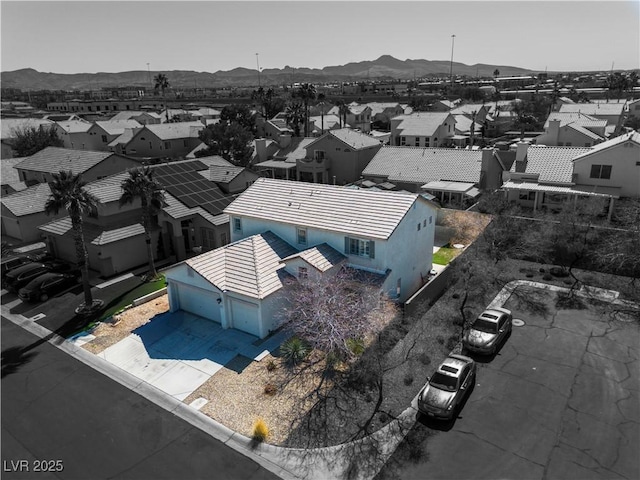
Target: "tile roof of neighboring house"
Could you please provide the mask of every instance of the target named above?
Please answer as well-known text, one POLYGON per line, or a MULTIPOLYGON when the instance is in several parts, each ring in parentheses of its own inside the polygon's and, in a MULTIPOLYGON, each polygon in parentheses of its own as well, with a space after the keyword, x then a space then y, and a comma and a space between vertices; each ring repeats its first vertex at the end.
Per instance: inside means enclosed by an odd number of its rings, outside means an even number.
POLYGON ((603 137, 600 136, 584 127, 577 124, 575 124, 571 123, 571 124, 566 125, 566 127, 574 130, 594 140, 597 140, 602 141, 603 137))
POLYGON ((450 112, 420 112, 407 115, 401 115, 393 118, 401 120, 397 127, 399 135, 408 136, 432 136, 451 114, 450 112))
POLYGON ((101 128, 109 135, 122 135, 127 128, 140 128, 143 126, 135 120, 130 119, 122 120, 113 120, 108 121, 99 121, 95 122, 95 125, 101 128))
MULTIPOLYGON (((209 167, 215 166, 228 167, 233 167, 234 165, 230 162, 226 160, 222 157, 217 155, 211 155, 213 156, 198 157, 197 160, 202 163, 209 167)), ((171 162, 174 163, 180 163, 178 162, 171 162)), ((188 160, 183 161, 187 162, 188 160)))
POLYGON ((482 126, 479 122, 474 122, 469 118, 463 115, 455 115, 456 124, 455 125, 455 130, 461 132, 470 133, 471 128, 471 124, 474 123, 474 132, 479 133, 481 132, 482 126))
POLYGON ((15 138, 15 133, 23 129, 27 128, 43 126, 54 126, 56 123, 50 120, 30 118, 3 118, 0 123, 1 139, 4 140, 15 138))
POLYGON ((510 180, 503 183, 501 188, 523 190, 538 191, 558 193, 576 193, 585 194, 591 196, 601 196, 605 197, 612 196, 615 198, 619 198, 620 187, 606 187, 594 185, 578 185, 570 186, 542 185, 537 183, 514 181, 510 180))
POLYGON ((86 190, 95 195, 99 199, 101 203, 107 203, 117 201, 119 200, 123 192, 121 185, 123 181, 129 177, 128 171, 112 175, 111 175, 101 179, 91 182, 86 185, 86 190))
POLYGON ((585 127, 605 127, 607 123, 607 120, 598 119, 583 113, 575 112, 551 112, 545 122, 544 127, 546 130, 549 126, 550 121, 555 120, 560 120, 560 126, 563 126, 572 123, 585 127))
MULTIPOLYGON (((104 245, 140 235, 144 234, 144 227, 139 223, 113 228, 107 229, 88 222, 83 222, 83 231, 85 242, 98 246, 104 245)), ((61 236, 73 236, 73 229, 71 220, 69 216, 41 225, 39 229, 45 232, 61 236)))
POLYGON ((356 115, 360 114, 365 111, 369 108, 366 104, 364 105, 357 105, 349 104, 349 109, 352 114, 356 115))
POLYGON ((487 109, 487 106, 483 104, 463 104, 465 105, 460 105, 450 111, 449 113, 454 114, 465 114, 470 115, 475 112, 479 112, 482 108, 487 109))
POLYGON ((37 213, 44 212, 46 203, 51 194, 50 186, 46 183, 35 185, 26 189, 0 198, 0 202, 14 215, 17 217, 37 213))
POLYGON ((331 130, 308 144, 307 149, 315 143, 319 141, 323 138, 328 135, 335 137, 350 147, 356 150, 377 146, 380 146, 380 140, 377 139, 367 134, 362 133, 349 128, 343 128, 341 129, 331 130))
POLYGON ((218 183, 228 183, 230 182, 239 175, 245 170, 245 168, 236 166, 229 167, 227 166, 217 166, 213 165, 208 170, 198 171, 202 176, 208 180, 218 183))
POLYGON ((392 192, 382 192, 366 190, 354 190, 336 186, 263 178, 259 178, 232 203, 225 209, 225 213, 260 219, 265 221, 297 225, 364 237, 386 239, 392 234, 396 227, 416 200, 417 195, 392 192))
POLYGON ((110 119, 110 121, 119 121, 133 119, 133 118, 144 114, 148 114, 148 112, 140 111, 135 111, 131 110, 129 111, 123 111, 119 112, 110 119))
POLYGON ((309 122, 314 124, 314 129, 313 127, 312 131, 322 132, 323 127, 325 132, 336 127, 340 125, 340 119, 335 115, 327 114, 323 116, 309 116, 309 122))
POLYGON ((288 259, 299 258, 304 260, 319 271, 324 272, 337 265, 345 261, 347 257, 326 243, 322 243, 322 244, 306 249, 284 258, 285 263, 288 259))
POLYGON ((118 145, 125 145, 129 143, 133 138, 138 131, 134 129, 125 129, 123 133, 108 144, 109 147, 115 147, 118 145))
POLYGON ((55 123, 68 134, 75 133, 83 133, 88 131, 93 125, 93 123, 82 120, 73 120, 69 121, 60 121, 55 123))
POLYGON ((480 179, 482 160, 482 150, 475 150, 439 148, 383 146, 363 171, 363 176, 385 177, 391 182, 418 183, 422 185, 431 181, 442 180, 479 183, 480 179))
POLYGON ((614 138, 598 144, 592 147, 587 151, 576 156, 573 160, 575 161, 592 154, 621 144, 625 142, 630 141, 640 145, 640 134, 636 131, 631 131, 633 132, 626 133, 614 138))
POLYGON ((0 162, 0 181, 2 185, 8 185, 17 191, 27 189, 26 183, 20 179, 18 170, 14 168, 15 165, 23 160, 23 157, 3 159, 0 162))
POLYGON ((290 145, 281 149, 273 155, 275 159, 276 158, 285 158, 285 161, 289 163, 296 163, 296 159, 301 159, 306 157, 306 147, 317 139, 313 138, 308 138, 296 137, 291 139, 290 145))
POLYGON ((389 102, 370 102, 366 104, 371 110, 371 115, 374 116, 378 114, 384 113, 388 109, 394 109, 399 108, 403 110, 399 103, 389 102))
POLYGON ((203 129, 204 125, 200 122, 177 122, 175 123, 153 124, 147 125, 144 127, 154 134, 162 140, 169 140, 187 138, 198 138, 199 131, 203 129))
POLYGON ((222 111, 207 107, 204 107, 197 110, 200 114, 205 116, 210 115, 220 115, 222 111))
POLYGON ((63 170, 70 171, 74 174, 82 173, 87 171, 114 154, 113 152, 81 150, 70 149, 55 147, 48 147, 40 151, 29 157, 25 157, 22 162, 18 163, 14 168, 40 172, 57 173, 63 170))
POLYGON ((203 150, 205 150, 209 147, 203 142, 202 142, 192 150, 186 155, 185 156, 186 159, 193 159, 197 158, 196 153, 203 150))
POLYGON ((573 160, 577 157, 592 150, 593 147, 581 147, 529 146, 527 151, 525 171, 520 171, 524 162, 516 162, 512 165, 511 172, 539 174, 538 183, 555 183, 570 184, 573 180, 573 160))
POLYGON ((603 116, 621 115, 623 114, 625 105, 622 103, 577 103, 573 104, 562 104, 559 111, 562 113, 569 112, 578 112, 592 116, 605 115, 603 116))
POLYGON ((443 99, 445 100, 439 100, 435 103, 440 103, 445 106, 451 109, 455 108, 456 104, 449 100, 443 99))
POLYGON ((283 287, 283 279, 285 275, 282 259, 297 252, 294 248, 272 232, 268 231, 261 234, 254 235, 186 260, 186 264, 215 286, 222 291, 230 291, 242 294, 257 299, 262 299, 283 287))

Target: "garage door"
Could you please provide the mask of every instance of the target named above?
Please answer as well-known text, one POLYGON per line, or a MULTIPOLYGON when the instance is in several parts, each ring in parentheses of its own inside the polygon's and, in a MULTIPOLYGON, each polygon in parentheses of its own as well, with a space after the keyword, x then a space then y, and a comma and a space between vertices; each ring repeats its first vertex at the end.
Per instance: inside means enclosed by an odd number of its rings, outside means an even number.
POLYGON ((216 300, 219 296, 200 288, 181 283, 177 284, 178 288, 179 303, 180 309, 220 323, 220 308, 216 300))
POLYGON ((232 324, 233 328, 249 333, 256 336, 260 336, 259 328, 258 305, 232 298, 230 302, 232 317, 232 324))

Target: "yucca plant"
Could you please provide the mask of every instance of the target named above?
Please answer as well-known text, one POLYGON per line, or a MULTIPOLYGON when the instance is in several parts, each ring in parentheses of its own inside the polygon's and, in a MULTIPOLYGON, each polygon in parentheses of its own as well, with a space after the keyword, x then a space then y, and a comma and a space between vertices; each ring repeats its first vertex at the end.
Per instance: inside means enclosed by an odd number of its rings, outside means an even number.
POLYGON ((305 341, 298 337, 294 336, 285 341, 281 346, 280 349, 281 354, 288 363, 295 365, 303 361, 310 352, 310 347, 305 341))

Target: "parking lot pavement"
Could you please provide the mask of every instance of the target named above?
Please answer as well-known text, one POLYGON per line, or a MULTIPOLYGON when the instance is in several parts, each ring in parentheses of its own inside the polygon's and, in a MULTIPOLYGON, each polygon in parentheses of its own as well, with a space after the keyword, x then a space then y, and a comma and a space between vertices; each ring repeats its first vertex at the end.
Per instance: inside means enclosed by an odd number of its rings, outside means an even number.
POLYGON ((422 419, 415 429, 427 429, 431 434, 420 446, 423 455, 418 462, 396 465, 400 478, 442 479, 453 478, 585 479, 640 478, 640 327, 637 323, 614 320, 596 309, 555 310, 555 292, 545 292, 541 298, 549 310, 546 315, 524 313, 516 301, 510 300, 505 304, 524 325, 513 329, 513 333, 496 356, 487 359, 475 358, 479 361, 477 383, 459 417, 453 422, 445 425, 422 419))

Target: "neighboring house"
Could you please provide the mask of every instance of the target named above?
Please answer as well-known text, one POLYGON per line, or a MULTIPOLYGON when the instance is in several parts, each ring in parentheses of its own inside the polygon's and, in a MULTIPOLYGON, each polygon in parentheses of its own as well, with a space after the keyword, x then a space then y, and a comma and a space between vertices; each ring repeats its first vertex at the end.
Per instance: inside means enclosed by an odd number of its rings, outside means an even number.
POLYGON ((56 216, 47 216, 44 212, 44 207, 46 202, 50 196, 51 192, 48 183, 42 183, 0 198, 1 208, 1 220, 2 226, 1 231, 2 235, 11 237, 21 242, 30 242, 39 241, 41 237, 38 227, 54 218, 59 218, 67 212, 61 212, 56 216))
POLYGON ((309 116, 309 130, 310 136, 316 137, 320 136, 326 132, 331 130, 335 130, 341 128, 340 123, 340 119, 335 115, 325 114, 327 115, 309 116))
MULTIPOLYGON (((165 189, 165 205, 153 220, 152 237, 152 247, 156 260, 171 258, 180 261, 196 253, 212 250, 228 243, 230 237, 228 215, 222 210, 234 200, 235 195, 226 193, 214 182, 207 180, 205 174, 214 166, 231 168, 231 164, 220 158, 204 157, 203 159, 182 161, 150 166, 154 177, 165 189)), ((86 242, 88 247, 90 268, 97 271, 105 278, 144 264, 148 261, 143 227, 141 223, 141 210, 139 201, 120 207, 119 199, 122 194, 121 184, 128 176, 127 171, 87 184, 86 188, 100 200, 97 215, 85 218, 84 228, 86 242)), ((49 250, 60 259, 76 262, 70 218, 66 216, 40 226, 39 230, 45 238, 49 250)))
POLYGON ((176 158, 185 157, 195 148, 202 143, 198 136, 204 125, 200 122, 178 122, 176 123, 165 123, 157 125, 146 125, 139 129, 126 129, 122 135, 110 143, 109 147, 117 153, 134 157, 157 158, 176 158))
MULTIPOLYGON (((349 108, 346 117, 346 125, 343 124, 343 127, 349 127, 353 129, 357 129, 364 133, 367 133, 371 131, 372 109, 367 105, 360 105, 354 102, 346 106, 349 108)), ((335 106, 329 110, 329 114, 340 117, 340 110, 338 106, 335 106)))
POLYGON ((257 163, 253 166, 257 171, 270 178, 275 178, 288 180, 297 178, 296 168, 299 160, 304 159, 307 154, 306 147, 317 139, 314 138, 288 137, 282 137, 290 143, 285 142, 277 152, 273 154, 271 159, 257 163))
POLYGON ((324 244, 346 256, 345 264, 353 268, 377 274, 383 291, 402 303, 423 285, 432 267, 431 263, 437 207, 419 195, 401 192, 388 192, 352 189, 330 185, 324 185, 260 178, 224 210, 230 217, 231 239, 235 241, 270 231, 300 251, 324 244))
POLYGON ((258 179, 259 175, 246 168, 234 166, 211 165, 208 170, 198 172, 205 178, 217 184, 224 192, 233 194, 242 192, 258 179))
POLYGON ((366 104, 371 110, 371 119, 372 123, 376 124, 376 128, 390 130, 391 117, 392 118, 405 113, 403 108, 399 103, 393 102, 370 102, 366 104))
POLYGON ((480 123, 485 121, 486 118, 490 111, 490 106, 486 104, 479 104, 470 103, 466 104, 460 105, 451 110, 450 113, 456 116, 463 115, 470 119, 475 118, 475 121, 480 123))
POLYGON ((559 113, 578 113, 592 117, 601 120, 606 120, 607 124, 605 136, 607 138, 617 135, 621 130, 624 121, 625 103, 576 103, 572 104, 564 104, 560 106, 559 113))
POLYGON ((552 112, 546 122, 544 128, 544 133, 535 138, 535 143, 539 145, 554 146, 579 146, 590 147, 605 140, 606 120, 600 120, 581 114, 564 113, 552 112))
POLYGON ((381 148, 363 172, 364 179, 379 184, 389 182, 398 188, 417 193, 426 191, 437 197, 443 204, 463 205, 477 197, 479 190, 494 190, 500 187, 502 182, 502 173, 505 169, 505 163, 500 156, 501 152, 491 149, 477 150, 437 148, 400 147, 386 146, 381 148))
POLYGON ((15 156, 14 151, 14 146, 16 137, 16 133, 32 127, 38 128, 41 126, 45 128, 55 128, 55 122, 46 119, 26 118, 3 118, 0 124, 1 136, 0 140, 1 144, 1 149, 0 158, 3 159, 13 158, 15 156))
MULTIPOLYGON (((256 138, 251 142, 251 146, 253 150, 252 156, 250 164, 255 167, 256 164, 266 161, 271 158, 279 151, 281 147, 278 143, 273 140, 262 138, 256 138)), ((290 137, 288 141, 291 141, 290 137)))
POLYGON ((442 113, 438 112, 419 112, 408 115, 402 115, 395 117, 391 120, 391 137, 390 144, 395 146, 440 147, 448 145, 455 134, 455 119, 453 115, 446 112, 442 113))
POLYGON ((297 159, 296 168, 297 180, 310 181, 314 183, 329 183, 341 185, 351 183, 360 178, 363 170, 382 146, 381 142, 369 135, 346 128, 330 131, 306 145, 306 156, 297 159))
MULTIPOLYGON (((268 121, 259 116, 256 124, 257 126, 258 134, 268 139, 281 143, 281 138, 286 137, 291 137, 294 135, 294 131, 288 126, 285 113, 281 112, 268 121)), ((284 147, 287 145, 282 145, 280 146, 284 147)))
POLYGON ((636 99, 629 101, 627 104, 627 114, 628 118, 636 118, 634 119, 640 118, 640 99, 636 99))
POLYGON ((20 179, 27 183, 47 183, 53 181, 53 175, 63 171, 70 171, 74 174, 82 174, 83 181, 88 182, 141 165, 137 161, 109 152, 104 152, 68 149, 55 147, 48 147, 25 159, 13 166, 18 170, 20 179))
POLYGON ((437 100, 432 103, 430 110, 436 112, 448 112, 455 108, 460 102, 460 100, 451 101, 446 99, 442 100, 437 100))
POLYGON ((90 146, 92 150, 103 151, 111 151, 108 145, 119 137, 128 129, 134 130, 142 127, 142 125, 135 120, 113 120, 107 121, 95 121, 88 131, 90 146))
POLYGON ((609 219, 612 215, 615 198, 626 197, 640 198, 640 133, 631 132, 588 148, 528 146, 524 143, 518 144, 516 160, 509 172, 505 172, 503 188, 507 193, 507 198, 523 206, 538 209, 559 209, 565 200, 589 197, 604 197, 609 203, 609 219))
POLYGON ((0 162, 0 169, 1 195, 4 196, 19 191, 25 190, 27 187, 26 183, 20 179, 18 170, 13 167, 25 158, 19 157, 17 158, 3 158, 0 162))
POLYGON ((154 124, 158 124, 162 123, 161 115, 155 112, 135 111, 124 111, 118 113, 109 120, 114 121, 133 120, 137 122, 141 125, 154 124))
POLYGON ((63 142, 63 148, 82 150, 93 150, 92 142, 88 132, 93 124, 85 120, 71 120, 69 121, 56 122, 55 126, 58 136, 63 142))

